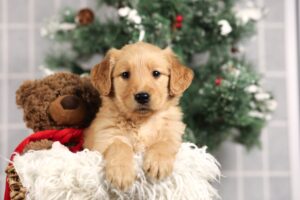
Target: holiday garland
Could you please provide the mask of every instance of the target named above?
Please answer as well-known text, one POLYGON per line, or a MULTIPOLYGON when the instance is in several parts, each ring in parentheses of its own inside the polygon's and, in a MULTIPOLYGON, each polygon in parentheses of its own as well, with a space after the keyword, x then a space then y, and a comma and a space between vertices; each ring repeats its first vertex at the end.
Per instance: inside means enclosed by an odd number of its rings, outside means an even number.
POLYGON ((250 3, 239 7, 234 0, 174 0, 170 1, 152 0, 138 0, 134 1, 126 0, 98 0, 100 4, 115 8, 114 17, 104 22, 100 21, 97 17, 98 8, 86 8, 76 11, 69 9, 65 9, 58 15, 50 19, 42 31, 42 35, 56 41, 59 45, 55 45, 54 51, 50 52, 45 59, 46 66, 52 69, 66 69, 79 74, 88 72, 93 65, 99 62, 105 52, 112 47, 119 48, 126 44, 143 40, 157 45, 163 48, 169 46, 174 50, 184 63, 193 68, 195 72, 195 78, 189 90, 184 94, 181 104, 185 115, 184 120, 187 125, 186 139, 201 145, 207 145, 211 149, 215 149, 225 140, 232 137, 238 142, 249 148, 259 144, 259 138, 261 130, 271 115, 276 106, 276 102, 270 93, 264 91, 260 85, 260 77, 252 70, 250 65, 245 60, 239 47, 242 41, 254 33, 256 22, 263 16, 263 10, 250 3), (199 65, 194 61, 196 56, 204 57, 199 65))

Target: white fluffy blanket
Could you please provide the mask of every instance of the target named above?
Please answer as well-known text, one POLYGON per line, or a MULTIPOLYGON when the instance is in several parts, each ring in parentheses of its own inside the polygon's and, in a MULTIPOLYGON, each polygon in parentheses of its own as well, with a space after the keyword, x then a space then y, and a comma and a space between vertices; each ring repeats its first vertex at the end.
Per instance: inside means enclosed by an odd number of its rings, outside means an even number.
POLYGON ((153 182, 147 179, 141 167, 142 161, 142 155, 136 155, 137 180, 129 191, 123 192, 113 188, 106 182, 103 170, 103 162, 102 157, 99 153, 86 150, 73 154, 65 147, 56 141, 50 150, 32 151, 21 156, 17 154, 14 159, 14 165, 21 179, 22 183, 28 190, 27 199, 42 200, 108 200, 112 199, 125 200, 209 200, 218 198, 218 194, 210 183, 213 181, 217 181, 220 175, 219 167, 217 162, 211 154, 206 153, 206 148, 197 148, 194 144, 188 143, 183 143, 177 156, 172 176, 160 182, 153 182))

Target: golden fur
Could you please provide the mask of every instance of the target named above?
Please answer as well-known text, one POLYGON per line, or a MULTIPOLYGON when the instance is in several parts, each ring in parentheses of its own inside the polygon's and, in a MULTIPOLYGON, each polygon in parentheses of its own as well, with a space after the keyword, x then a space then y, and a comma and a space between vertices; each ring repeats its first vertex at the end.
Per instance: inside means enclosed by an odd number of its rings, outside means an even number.
POLYGON ((185 126, 182 121, 182 113, 178 105, 180 97, 184 90, 188 88, 193 78, 193 71, 182 65, 170 49, 161 49, 148 43, 138 42, 138 43, 127 45, 119 50, 115 49, 111 49, 107 54, 102 62, 94 67, 92 71, 92 81, 94 85, 100 93, 102 100, 102 106, 101 111, 97 113, 96 117, 90 126, 85 132, 85 140, 84 147, 101 152, 106 160, 106 177, 115 186, 122 189, 128 189, 135 179, 135 174, 133 157, 136 152, 144 152, 144 170, 151 178, 160 179, 164 178, 172 173, 174 160, 181 142, 181 137, 184 132, 185 126), (140 105, 135 101, 134 95, 140 92, 146 92, 150 94, 150 102, 146 105, 140 105), (130 72, 130 77, 126 80, 120 75, 124 72, 130 72), (154 70, 158 71, 162 74, 156 78, 152 74, 154 70))

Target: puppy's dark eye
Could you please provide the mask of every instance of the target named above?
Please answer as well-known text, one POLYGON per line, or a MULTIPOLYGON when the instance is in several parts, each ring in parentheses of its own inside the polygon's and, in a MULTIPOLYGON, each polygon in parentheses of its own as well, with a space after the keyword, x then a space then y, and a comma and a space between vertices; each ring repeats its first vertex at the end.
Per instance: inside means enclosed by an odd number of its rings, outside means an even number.
POLYGON ((129 79, 130 75, 130 73, 128 72, 123 72, 122 74, 121 72, 121 77, 124 79, 129 79))
POLYGON ((153 71, 152 73, 153 77, 157 78, 162 74, 158 71, 153 71))

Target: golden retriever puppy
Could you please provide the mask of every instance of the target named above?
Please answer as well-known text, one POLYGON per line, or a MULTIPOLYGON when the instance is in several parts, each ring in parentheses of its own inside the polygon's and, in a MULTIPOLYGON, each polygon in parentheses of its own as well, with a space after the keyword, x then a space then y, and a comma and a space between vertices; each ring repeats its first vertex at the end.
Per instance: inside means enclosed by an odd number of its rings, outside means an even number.
POLYGON ((161 49, 148 43, 138 42, 138 43, 127 45, 120 50, 114 49, 109 50, 102 62, 93 68, 91 74, 93 83, 100 93, 102 100, 102 106, 96 117, 90 126, 84 133, 85 137, 84 147, 89 149, 98 151, 103 154, 105 161, 106 178, 115 186, 124 190, 128 189, 135 180, 135 172, 134 153, 139 152, 144 153, 143 168, 150 178, 161 179, 167 177, 172 173, 174 160, 181 143, 181 139, 184 132, 185 126, 182 121, 182 112, 178 106, 180 97, 184 91, 189 87, 193 78, 193 74, 192 70, 182 65, 170 49, 161 49))

